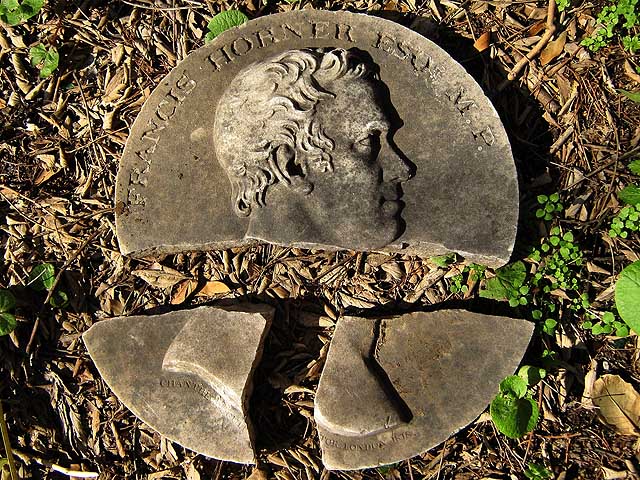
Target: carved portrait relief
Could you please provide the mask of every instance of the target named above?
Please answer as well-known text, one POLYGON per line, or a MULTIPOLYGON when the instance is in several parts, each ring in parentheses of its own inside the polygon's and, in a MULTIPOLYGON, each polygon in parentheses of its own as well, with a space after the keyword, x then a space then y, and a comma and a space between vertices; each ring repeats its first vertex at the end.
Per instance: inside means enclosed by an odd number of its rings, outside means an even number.
POLYGON ((402 232, 402 186, 412 175, 413 167, 393 142, 397 113, 393 110, 385 87, 379 79, 376 66, 355 50, 335 49, 300 49, 290 50, 251 65, 236 75, 218 103, 213 131, 216 154, 232 185, 232 209, 237 216, 250 218, 246 237, 277 243, 315 243, 354 249, 380 248, 394 241, 402 232))
POLYGON ((447 53, 426 38, 398 24, 380 18, 344 12, 305 10, 258 18, 218 36, 210 43, 192 52, 167 75, 149 97, 131 129, 121 161, 116 188, 116 229, 122 254, 139 256, 195 250, 230 248, 260 242, 306 248, 401 252, 425 257, 455 251, 471 261, 495 267, 509 260, 518 227, 518 182, 508 139, 497 113, 476 82, 447 53))

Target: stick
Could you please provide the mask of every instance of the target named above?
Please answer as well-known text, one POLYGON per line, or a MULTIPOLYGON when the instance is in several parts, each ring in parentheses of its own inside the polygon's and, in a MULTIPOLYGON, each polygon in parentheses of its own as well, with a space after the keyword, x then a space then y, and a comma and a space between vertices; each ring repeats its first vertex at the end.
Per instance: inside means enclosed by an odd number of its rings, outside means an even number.
POLYGON ((4 418, 4 414, 2 406, 2 402, 0 400, 0 427, 4 446, 6 455, 9 463, 10 473, 12 480, 18 480, 18 477, 11 447, 7 426, 4 418))
POLYGON ((538 43, 531 49, 529 53, 518 61, 511 70, 505 80, 498 88, 498 90, 502 90, 507 84, 515 79, 523 68, 540 53, 549 41, 555 32, 556 28, 554 23, 556 3, 555 0, 549 0, 545 30, 544 34, 538 43))

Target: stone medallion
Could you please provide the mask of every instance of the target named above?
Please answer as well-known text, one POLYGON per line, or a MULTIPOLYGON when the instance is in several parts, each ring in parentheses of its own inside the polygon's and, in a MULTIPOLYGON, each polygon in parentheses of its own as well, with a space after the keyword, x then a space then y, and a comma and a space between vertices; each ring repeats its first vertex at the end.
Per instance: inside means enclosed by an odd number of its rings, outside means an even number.
POLYGON ((319 435, 323 464, 329 469, 347 470, 374 467, 397 462, 425 452, 442 442, 477 418, 496 394, 498 385, 503 378, 513 373, 522 359, 533 332, 533 324, 526 321, 474 313, 462 310, 443 310, 429 313, 420 312, 379 319, 344 317, 338 322, 329 350, 316 395, 314 413, 319 435))
POLYGON ((187 448, 211 457, 241 463, 255 463, 253 432, 248 410, 249 397, 252 390, 254 370, 261 358, 263 342, 273 317, 273 309, 266 306, 240 305, 231 309, 204 307, 158 315, 122 317, 101 321, 93 325, 83 336, 88 351, 102 377, 117 396, 135 415, 161 434, 187 448))
POLYGON ((304 247, 407 252, 425 256, 454 251, 475 262, 497 267, 507 262, 513 249, 518 215, 517 176, 507 136, 495 110, 473 79, 445 52, 426 38, 393 22, 361 14, 309 10, 262 17, 223 33, 209 44, 193 52, 168 75, 150 96, 133 126, 121 162, 116 189, 118 237, 122 253, 141 255, 234 246, 259 241, 304 247))

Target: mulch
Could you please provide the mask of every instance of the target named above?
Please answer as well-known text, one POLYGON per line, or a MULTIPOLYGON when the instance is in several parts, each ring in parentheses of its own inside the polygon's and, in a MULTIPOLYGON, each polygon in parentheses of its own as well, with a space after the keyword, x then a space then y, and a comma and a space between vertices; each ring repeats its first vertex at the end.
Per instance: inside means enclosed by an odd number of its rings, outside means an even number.
POLYGON ((499 435, 487 414, 437 448, 393 466, 354 472, 329 472, 323 469, 312 415, 314 394, 336 320, 342 313, 406 311, 464 299, 470 306, 500 310, 479 300, 477 282, 470 282, 468 293, 450 294, 449 281, 462 270, 461 262, 442 268, 428 259, 399 255, 313 251, 265 245, 136 260, 120 255, 115 235, 113 197, 118 162, 132 123, 151 90, 187 53, 203 44, 208 19, 221 10, 236 8, 253 17, 300 8, 344 9, 384 16, 424 33, 458 60, 483 88, 498 110, 511 140, 521 182, 522 219, 514 260, 526 257, 526 247, 547 234, 547 225, 532 217, 538 194, 559 191, 566 210, 559 223, 575 232, 586 261, 579 277, 598 311, 613 308, 613 285, 622 267, 639 258, 638 236, 613 240, 607 235, 611 219, 620 207, 614 193, 634 180, 624 165, 640 153, 640 106, 618 93, 617 89, 638 91, 640 78, 631 66, 640 62, 615 43, 594 54, 579 43, 594 28, 600 2, 572 4, 564 13, 545 2, 484 0, 307 2, 273 0, 150 2, 49 1, 37 16, 16 27, 0 26, 0 197, 2 261, 0 268, 0 287, 10 288, 17 298, 18 329, 0 340, 0 390, 20 478, 86 478, 92 471, 102 478, 323 479, 501 479, 522 478, 529 463, 545 464, 559 478, 637 478, 637 438, 620 435, 597 420, 595 408, 582 400, 587 373, 615 373, 639 386, 637 336, 621 339, 592 335, 570 311, 564 308, 556 339, 537 335, 523 363, 540 365, 543 349, 558 351, 558 361, 535 391, 543 418, 534 432, 517 441, 499 435), (244 296, 277 306, 277 314, 258 373, 252 402, 253 420, 258 431, 259 464, 257 468, 207 459, 166 440, 135 418, 110 392, 88 356, 80 335, 94 323, 106 317, 163 311, 244 296), (43 262, 51 262, 60 274, 57 286, 69 294, 70 304, 64 308, 49 307, 43 294, 28 287, 29 271, 43 262), (28 48, 40 42, 58 47, 61 67, 44 80, 29 63, 28 48), (305 310, 326 315, 323 326, 304 325, 305 310), (148 270, 164 270, 161 281, 139 273, 148 270), (204 285, 225 285, 220 294, 204 285))

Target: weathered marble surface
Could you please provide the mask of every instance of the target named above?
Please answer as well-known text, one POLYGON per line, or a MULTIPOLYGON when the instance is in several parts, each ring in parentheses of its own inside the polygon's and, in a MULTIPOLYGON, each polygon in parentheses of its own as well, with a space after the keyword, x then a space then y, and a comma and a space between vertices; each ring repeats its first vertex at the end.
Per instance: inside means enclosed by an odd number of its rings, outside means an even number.
POLYGON ((187 448, 214 458, 242 463, 255 463, 252 428, 248 414, 248 402, 252 387, 252 374, 261 356, 263 342, 273 317, 273 309, 266 306, 240 305, 231 309, 208 307, 173 312, 161 315, 123 317, 100 321, 92 326, 83 336, 88 351, 102 377, 120 400, 138 417, 161 434, 187 448))
POLYGON ((373 467, 400 461, 421 453, 437 445, 470 423, 484 410, 495 394, 500 380, 516 371, 533 333, 533 325, 527 321, 479 314, 460 310, 444 310, 430 313, 416 313, 379 319, 344 317, 338 322, 316 395, 314 415, 319 433, 323 462, 326 468, 347 470, 373 467))
MULTIPOLYGON (((121 162, 116 188, 117 232, 122 253, 140 255, 233 246, 261 240, 297 246, 395 251, 431 255, 453 250, 474 261, 497 267, 509 259, 516 234, 518 210, 517 178, 508 139, 496 111, 472 78, 444 51, 419 34, 387 20, 360 14, 307 10, 262 17, 223 34, 204 47, 193 52, 167 76, 148 99, 132 129, 121 162), (247 156, 246 141, 223 145, 225 128, 217 129, 227 104, 220 101, 234 82, 245 77, 248 66, 288 51, 309 48, 357 49, 370 65, 379 69, 379 87, 374 99, 364 83, 326 87, 331 93, 358 92, 357 98, 339 96, 318 102, 318 119, 335 118, 323 128, 335 147, 329 163, 321 155, 315 164, 302 161, 297 152, 274 147, 265 158, 273 167, 269 175, 254 177, 270 184, 261 194, 249 191, 238 205, 238 183, 232 192, 231 157, 224 155, 237 149, 240 156, 247 156), (380 105, 390 130, 374 139, 376 154, 372 178, 377 171, 383 180, 377 191, 351 166, 355 158, 341 136, 357 121, 372 118, 380 105), (243 204, 251 197, 267 207, 246 209, 243 204)), ((264 137, 257 126, 246 124, 253 117, 240 109, 237 115, 257 138, 264 137)), ((236 164, 232 171, 244 176, 251 166, 236 164)))

